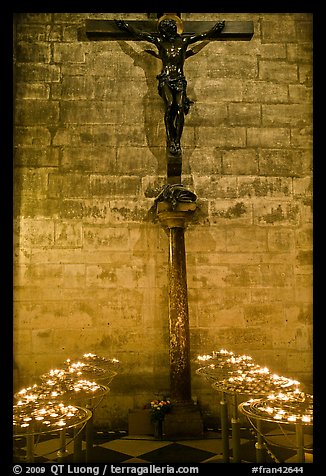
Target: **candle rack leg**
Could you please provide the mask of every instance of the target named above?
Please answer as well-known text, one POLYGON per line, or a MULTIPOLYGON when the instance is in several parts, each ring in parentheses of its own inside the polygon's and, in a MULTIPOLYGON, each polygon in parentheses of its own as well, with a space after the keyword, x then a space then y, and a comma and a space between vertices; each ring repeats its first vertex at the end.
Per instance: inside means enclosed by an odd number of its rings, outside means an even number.
POLYGON ((229 463, 229 440, 228 419, 228 411, 227 402, 225 399, 224 393, 223 392, 222 397, 220 403, 221 425, 222 440, 223 448, 223 462, 225 463, 229 463))
POLYGON ((232 460, 235 464, 241 461, 240 454, 240 421, 238 417, 238 410, 237 397, 235 393, 233 397, 234 403, 233 418, 231 419, 232 435, 232 440, 233 456, 232 460))
POLYGON ((262 422, 261 420, 257 420, 256 424, 257 432, 257 442, 255 443, 256 455, 256 462, 259 463, 264 463, 265 461, 265 447, 264 440, 262 436, 262 422))
POLYGON ((26 459, 28 463, 33 463, 34 461, 34 435, 27 435, 26 438, 26 459))
POLYGON ((86 429, 86 462, 91 462, 93 446, 94 436, 94 427, 93 420, 94 416, 94 412, 93 410, 92 415, 88 421, 87 420, 85 431, 86 429))
POLYGON ((297 455, 297 462, 299 463, 303 463, 305 462, 304 445, 304 434, 302 425, 299 422, 296 426, 296 435, 297 455))
POLYGON ((60 448, 57 452, 57 457, 59 462, 60 461, 66 456, 67 456, 68 452, 66 448, 66 430, 64 429, 63 428, 60 432, 60 448))
POLYGON ((238 418, 236 419, 232 418, 231 420, 232 430, 232 440, 233 456, 232 460, 235 464, 241 461, 240 454, 240 422, 238 418))
POLYGON ((78 426, 80 427, 75 428, 74 431, 74 448, 73 461, 74 463, 78 463, 82 462, 82 427, 78 426))

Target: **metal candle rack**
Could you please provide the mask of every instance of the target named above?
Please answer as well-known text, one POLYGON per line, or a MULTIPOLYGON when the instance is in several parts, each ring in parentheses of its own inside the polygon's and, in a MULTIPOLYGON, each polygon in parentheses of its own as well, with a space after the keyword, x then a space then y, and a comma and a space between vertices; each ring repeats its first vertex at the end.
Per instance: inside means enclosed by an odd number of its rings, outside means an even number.
POLYGON ((36 435, 43 435, 55 431, 60 431, 60 450, 65 447, 66 443, 62 435, 70 428, 74 428, 80 431, 86 424, 92 415, 91 411, 85 408, 54 402, 42 402, 37 400, 26 404, 19 402, 13 406, 13 438, 26 437, 26 461, 30 463, 34 462, 34 448, 36 435))
POLYGON ((292 393, 286 394, 280 393, 276 395, 273 394, 260 399, 254 399, 244 402, 239 405, 239 409, 248 419, 257 434, 256 457, 258 462, 265 462, 265 444, 275 444, 264 431, 263 426, 264 422, 275 424, 279 426, 286 425, 287 427, 294 428, 295 440, 294 444, 288 445, 279 443, 278 445, 283 447, 296 449, 296 462, 301 463, 305 463, 305 452, 311 452, 311 448, 305 448, 305 430, 313 425, 313 395, 302 393, 292 393))
POLYGON ((266 396, 272 393, 292 393, 296 395, 300 392, 299 387, 300 383, 295 380, 280 376, 271 373, 267 367, 262 367, 254 362, 250 356, 244 355, 238 355, 223 349, 208 355, 198 356, 195 363, 201 363, 205 362, 207 364, 195 370, 197 374, 203 377, 211 384, 212 388, 221 394, 220 407, 222 440, 223 446, 223 462, 230 463, 229 437, 229 413, 227 396, 229 395, 233 404, 231 420, 231 432, 233 452, 232 462, 236 463, 241 461, 240 448, 240 422, 238 410, 239 405, 238 400, 238 396, 250 396, 261 397, 266 396))
MULTIPOLYGON (((85 427, 86 435, 86 463, 90 460, 93 444, 93 422, 95 410, 105 396, 111 390, 108 386, 116 375, 119 361, 115 359, 107 359, 91 354, 84 354, 83 361, 71 362, 70 358, 65 361, 65 367, 61 369, 54 369, 44 374, 40 378, 41 383, 22 389, 13 396, 17 402, 14 406, 14 437, 26 436, 27 448, 27 460, 31 463, 34 459, 34 439, 36 434, 41 435, 59 429, 60 441, 60 447, 57 453, 58 460, 67 455, 66 428, 74 428, 74 462, 80 462, 82 447, 82 431, 85 427), (56 405, 58 409, 63 408, 68 404, 71 409, 75 403, 80 413, 85 412, 85 418, 75 424, 70 424, 69 420, 72 416, 72 411, 62 412, 61 423, 52 425, 51 418, 46 420, 47 424, 35 425, 34 416, 35 411, 39 421, 44 419, 43 415, 38 415, 39 407, 45 411, 46 407, 56 405), (91 365, 86 361, 92 356, 92 364, 96 363, 100 366, 91 365)), ((59 413, 52 410, 52 416, 59 413)))

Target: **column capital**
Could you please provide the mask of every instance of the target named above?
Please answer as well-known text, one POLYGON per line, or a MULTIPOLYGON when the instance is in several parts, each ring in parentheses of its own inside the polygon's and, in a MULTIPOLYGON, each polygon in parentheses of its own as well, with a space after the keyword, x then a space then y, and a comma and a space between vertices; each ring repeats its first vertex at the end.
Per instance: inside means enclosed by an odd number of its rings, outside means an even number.
POLYGON ((157 203, 157 215, 162 225, 162 226, 170 228, 185 228, 187 221, 190 221, 196 209, 196 203, 194 202, 184 203, 186 202, 180 202, 173 206, 171 202, 166 201, 162 201, 157 203))

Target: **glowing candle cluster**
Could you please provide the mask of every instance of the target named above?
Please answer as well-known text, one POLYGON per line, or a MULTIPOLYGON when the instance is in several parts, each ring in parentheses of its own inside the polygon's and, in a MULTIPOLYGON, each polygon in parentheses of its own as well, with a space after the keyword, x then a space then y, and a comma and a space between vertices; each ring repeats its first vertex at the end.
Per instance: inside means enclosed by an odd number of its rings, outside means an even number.
POLYGON ((105 369, 79 361, 75 362, 71 362, 68 358, 65 363, 67 366, 67 372, 71 374, 77 374, 77 376, 88 375, 98 378, 102 378, 103 377, 105 373, 105 369))
POLYGON ((233 372, 231 376, 214 383, 212 384, 213 388, 227 392, 238 393, 243 394, 264 395, 271 392, 289 391, 293 391, 297 390, 300 384, 298 381, 285 377, 270 373, 268 369, 265 368, 260 370, 262 371, 256 369, 245 372, 233 372))
POLYGON ((33 401, 26 404, 19 402, 13 406, 13 428, 14 434, 25 434, 41 433, 75 426, 84 422, 91 416, 91 412, 86 409, 69 405, 65 405, 62 403, 33 401))
POLYGON ((297 391, 298 392, 272 394, 260 399, 252 399, 239 405, 241 406, 242 412, 250 418, 260 419, 271 422, 293 424, 301 423, 303 425, 313 425, 313 397, 312 395, 297 391))
POLYGON ((39 385, 34 385, 30 387, 24 388, 15 394, 16 399, 18 399, 20 404, 27 404, 33 401, 40 400, 75 401, 84 398, 92 398, 96 396, 100 396, 108 391, 107 387, 94 382, 80 379, 76 380, 70 380, 61 380, 57 381, 53 380, 48 380, 44 383, 39 385))
POLYGON ((18 399, 18 404, 22 405, 23 404, 27 404, 30 402, 34 402, 37 400, 48 400, 50 401, 56 399, 61 396, 66 390, 57 385, 53 386, 50 384, 46 383, 39 385, 35 384, 31 386, 24 388, 15 394, 15 398, 18 399))
POLYGON ((106 369, 111 369, 116 368, 118 367, 120 363, 118 359, 112 358, 114 359, 107 359, 104 357, 91 353, 85 353, 80 360, 85 363, 90 363, 95 366, 98 367, 106 369))
POLYGON ((262 371, 262 367, 254 363, 252 357, 247 355, 237 355, 222 348, 220 351, 215 351, 208 355, 198 356, 196 361, 200 362, 207 361, 209 364, 198 369, 196 373, 214 382, 219 381, 231 374, 236 373, 244 375, 248 372, 256 370, 257 372, 262 371))
POLYGON ((80 377, 89 378, 109 384, 112 380, 117 374, 112 368, 108 360, 99 357, 94 354, 84 354, 83 359, 73 362, 69 358, 65 362, 66 368, 66 372, 80 377), (91 359, 92 363, 92 364, 86 362, 91 359), (95 357, 93 358, 89 357, 90 355, 95 357))
MULTIPOLYGON (((41 383, 24 388, 15 394, 16 404, 14 404, 14 434, 24 433, 28 434, 41 433, 55 429, 73 426, 88 419, 89 410, 67 404, 106 395, 110 389, 96 380, 111 381, 117 373, 111 369, 96 366, 82 361, 72 362, 67 358, 63 368, 52 369, 40 377, 41 383), (92 376, 92 380, 85 379, 88 375, 92 376)), ((107 362, 111 365, 117 363, 117 359, 108 360, 92 354, 84 354, 83 359, 91 359, 92 363, 107 362)))
POLYGON ((254 362, 251 356, 245 355, 238 355, 223 349, 211 354, 197 357, 197 362, 209 362, 209 364, 197 369, 196 373, 204 377, 211 382, 214 389, 225 392, 234 393, 260 395, 265 395, 272 392, 291 391, 296 391, 300 384, 298 381, 272 373, 267 367, 263 367, 254 362))
POLYGON ((58 369, 52 369, 48 372, 42 375, 40 379, 50 385, 55 385, 61 382, 69 383, 76 381, 77 379, 92 380, 109 384, 118 373, 108 368, 105 368, 93 365, 80 361, 72 362, 71 359, 67 359, 64 363, 64 368, 58 369))

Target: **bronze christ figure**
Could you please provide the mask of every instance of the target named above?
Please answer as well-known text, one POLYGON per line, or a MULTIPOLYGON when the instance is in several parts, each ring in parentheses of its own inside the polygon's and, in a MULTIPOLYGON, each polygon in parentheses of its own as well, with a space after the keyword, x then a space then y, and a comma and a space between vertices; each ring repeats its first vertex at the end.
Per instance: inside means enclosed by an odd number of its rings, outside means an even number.
POLYGON ((165 18, 160 21, 158 25, 158 34, 147 33, 131 26, 123 20, 116 20, 116 24, 121 30, 125 30, 143 40, 153 43, 158 48, 158 54, 154 53, 154 55, 161 59, 163 67, 161 73, 157 76, 158 82, 158 91, 164 102, 165 108, 164 120, 166 131, 167 147, 170 154, 176 156, 181 156, 181 148, 180 144, 184 123, 184 117, 189 111, 191 102, 187 96, 186 88, 187 84, 183 69, 184 63, 186 59, 191 53, 187 49, 189 45, 209 37, 216 36, 221 32, 224 26, 224 21, 218 22, 208 31, 200 34, 191 36, 177 33, 177 22, 171 18, 165 18))

